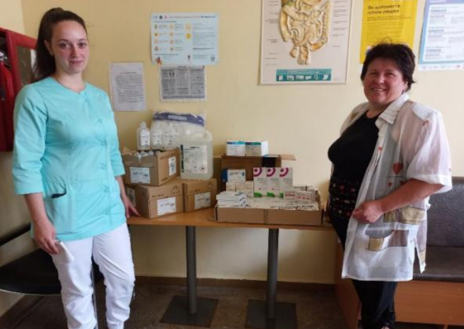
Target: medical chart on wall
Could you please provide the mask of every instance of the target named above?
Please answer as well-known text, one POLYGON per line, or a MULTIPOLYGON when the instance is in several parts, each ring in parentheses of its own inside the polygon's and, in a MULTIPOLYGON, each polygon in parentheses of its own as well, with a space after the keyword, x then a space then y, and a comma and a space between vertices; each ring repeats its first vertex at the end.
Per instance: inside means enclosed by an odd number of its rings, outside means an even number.
POLYGON ((144 81, 144 70, 143 63, 110 63, 110 91, 114 111, 146 111, 146 99, 144 81))
POLYGON ((346 83, 351 12, 352 0, 262 0, 261 71, 260 84, 273 84, 336 83, 346 83))
POLYGON ((360 56, 360 63, 364 62, 366 52, 374 45, 381 42, 405 43, 413 48, 417 11, 417 0, 364 0, 360 56))
POLYGON ((206 101, 206 81, 205 66, 160 66, 160 97, 163 102, 172 101, 180 102, 193 101, 206 101))
POLYGON ((427 0, 424 12, 424 20, 420 50, 419 57, 419 70, 464 70, 464 0, 427 0))
POLYGON ((151 16, 151 51, 153 63, 172 65, 215 65, 218 61, 218 18, 217 14, 209 13, 153 13, 151 16))

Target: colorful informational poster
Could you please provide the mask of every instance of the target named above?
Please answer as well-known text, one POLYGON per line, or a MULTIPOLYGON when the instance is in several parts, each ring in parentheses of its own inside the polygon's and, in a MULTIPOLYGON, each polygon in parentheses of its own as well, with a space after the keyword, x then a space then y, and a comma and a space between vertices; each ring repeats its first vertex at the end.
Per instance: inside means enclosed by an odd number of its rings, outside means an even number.
POLYGON ((385 42, 404 43, 413 48, 415 29, 417 10, 417 0, 364 0, 362 30, 360 56, 360 63, 364 62, 366 52, 374 45, 381 42, 385 42))
POLYGON ((218 61, 218 18, 217 14, 209 13, 153 13, 151 17, 151 50, 153 63, 175 65, 215 65, 218 61))
POLYGON ((424 20, 421 43, 419 58, 419 70, 464 70, 464 0, 427 0, 424 13, 424 20))
POLYGON ((261 71, 260 84, 276 84, 327 83, 346 83, 351 11, 351 0, 262 0, 261 71))

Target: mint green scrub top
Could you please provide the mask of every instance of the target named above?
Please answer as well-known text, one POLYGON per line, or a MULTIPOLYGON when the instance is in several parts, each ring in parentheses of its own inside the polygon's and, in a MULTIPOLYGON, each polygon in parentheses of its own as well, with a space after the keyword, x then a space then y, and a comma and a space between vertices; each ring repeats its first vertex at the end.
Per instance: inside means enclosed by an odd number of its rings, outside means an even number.
POLYGON ((121 199, 119 185, 115 177, 124 174, 117 135, 117 130, 112 109, 107 94, 103 91, 89 84, 85 84, 85 89, 79 93, 73 92, 49 77, 38 82, 25 86, 17 96, 15 107, 15 135, 13 159, 13 175, 16 194, 21 195, 35 193, 42 193, 47 216, 56 229, 56 239, 63 241, 77 240, 99 235, 111 231, 126 222, 124 206, 121 199))

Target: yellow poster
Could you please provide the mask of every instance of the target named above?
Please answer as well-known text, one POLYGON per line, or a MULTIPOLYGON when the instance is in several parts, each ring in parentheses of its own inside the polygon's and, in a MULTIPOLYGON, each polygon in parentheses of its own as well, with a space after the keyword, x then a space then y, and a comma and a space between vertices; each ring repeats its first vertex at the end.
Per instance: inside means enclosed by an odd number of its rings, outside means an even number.
POLYGON ((371 46, 381 42, 386 42, 405 43, 412 48, 413 46, 417 7, 417 0, 364 0, 362 33, 360 55, 360 63, 364 62, 366 52, 371 46))

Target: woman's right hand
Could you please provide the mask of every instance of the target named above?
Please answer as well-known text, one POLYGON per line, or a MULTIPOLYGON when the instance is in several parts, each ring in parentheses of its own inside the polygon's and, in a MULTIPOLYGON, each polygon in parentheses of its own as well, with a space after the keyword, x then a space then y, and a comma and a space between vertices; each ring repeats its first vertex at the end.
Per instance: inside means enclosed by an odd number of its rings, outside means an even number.
POLYGON ((42 193, 32 193, 25 195, 25 200, 33 223, 34 231, 34 237, 39 247, 45 251, 50 254, 58 254, 59 250, 57 246, 56 236, 56 232, 54 227, 47 216, 45 209, 42 193))
POLYGON ((47 218, 43 218, 42 220, 34 222, 34 237, 39 247, 45 251, 50 254, 58 254, 59 250, 57 246, 56 233, 55 229, 51 222, 47 218))

